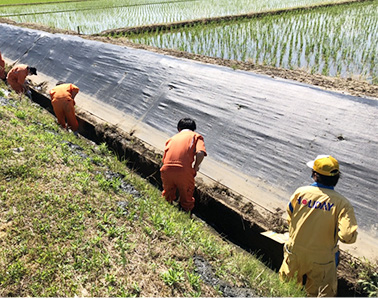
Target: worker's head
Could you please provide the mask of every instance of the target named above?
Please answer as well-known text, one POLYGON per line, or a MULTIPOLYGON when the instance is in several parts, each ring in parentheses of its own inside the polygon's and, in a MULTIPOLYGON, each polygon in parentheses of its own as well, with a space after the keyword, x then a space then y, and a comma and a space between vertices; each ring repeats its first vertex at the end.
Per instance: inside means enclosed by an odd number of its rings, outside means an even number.
POLYGON ((37 75, 37 69, 34 67, 32 67, 28 66, 28 70, 30 75, 37 75))
POLYGON ((61 85, 66 83, 63 81, 58 81, 56 84, 56 86, 61 85))
POLYGON ((307 166, 312 169, 312 177, 315 181, 328 186, 335 186, 338 181, 340 176, 339 165, 338 161, 330 155, 318 155, 315 160, 307 162, 307 166))
POLYGON ((196 124, 194 120, 190 118, 183 118, 178 122, 177 127, 178 131, 180 131, 184 129, 188 129, 194 131, 196 130, 196 124))

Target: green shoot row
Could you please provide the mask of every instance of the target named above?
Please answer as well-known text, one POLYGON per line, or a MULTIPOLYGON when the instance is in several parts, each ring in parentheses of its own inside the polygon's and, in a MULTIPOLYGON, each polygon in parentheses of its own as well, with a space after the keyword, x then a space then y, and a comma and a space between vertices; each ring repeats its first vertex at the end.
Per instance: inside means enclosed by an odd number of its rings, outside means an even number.
POLYGON ((329 76, 351 77, 365 80, 371 83, 378 83, 378 58, 377 54, 378 34, 378 19, 376 13, 378 9, 378 1, 329 7, 306 11, 292 12, 282 15, 271 15, 260 18, 237 21, 231 21, 209 25, 199 25, 167 31, 156 30, 155 32, 129 36, 128 38, 134 42, 161 48, 174 49, 208 56, 256 63, 289 69, 302 69, 312 73, 317 73, 329 76))
POLYGON ((76 31, 79 26, 82 34, 92 34, 101 32, 110 29, 184 21, 205 18, 209 18, 222 16, 244 14, 248 13, 317 5, 327 3, 339 3, 346 0, 271 0, 267 1, 253 0, 239 0, 235 1, 225 0, 111 0, 98 0, 96 1, 83 1, 59 4, 59 3, 40 5, 16 6, 8 6, 0 7, 0 17, 5 17, 17 22, 39 23, 50 27, 76 31))

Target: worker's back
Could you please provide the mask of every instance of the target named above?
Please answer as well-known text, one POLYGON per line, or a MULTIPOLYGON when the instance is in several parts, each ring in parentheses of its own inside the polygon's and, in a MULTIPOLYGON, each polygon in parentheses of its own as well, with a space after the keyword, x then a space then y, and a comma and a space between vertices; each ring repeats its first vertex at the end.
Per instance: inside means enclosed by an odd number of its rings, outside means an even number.
POLYGON ((289 215, 291 222, 289 234, 291 243, 295 246, 300 247, 318 252, 322 251, 329 252, 336 246, 339 238, 342 242, 353 243, 356 239, 357 232, 355 232, 357 225, 353 210, 348 200, 340 194, 332 189, 314 186, 306 186, 298 189, 292 196, 289 206, 289 215), (347 225, 342 221, 349 220, 347 225), (347 213, 347 219, 344 218, 347 213))
POLYGON ((68 83, 69 84, 62 84, 58 85, 52 89, 51 89, 50 93, 51 99, 52 102, 62 100, 73 101, 76 95, 79 91, 78 87, 72 84, 68 83))
POLYGON ((203 137, 199 134, 195 132, 188 129, 185 129, 180 132, 171 138, 166 142, 164 155, 163 160, 164 166, 168 166, 183 167, 192 168, 192 164, 194 160, 195 153, 202 150, 202 151, 206 152, 204 146, 203 137))
POLYGON ((9 72, 7 76, 8 81, 12 81, 12 80, 16 81, 21 84, 23 84, 28 74, 28 66, 23 64, 19 64, 19 65, 13 67, 9 72))

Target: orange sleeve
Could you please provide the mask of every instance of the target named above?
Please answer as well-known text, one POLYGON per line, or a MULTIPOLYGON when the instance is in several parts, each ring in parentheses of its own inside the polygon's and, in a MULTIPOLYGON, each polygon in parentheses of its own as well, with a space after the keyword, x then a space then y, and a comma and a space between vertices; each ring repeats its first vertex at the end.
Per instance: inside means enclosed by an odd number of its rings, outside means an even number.
POLYGON ((171 139, 168 139, 165 144, 165 148, 163 158, 162 160, 163 164, 167 155, 167 150, 168 152, 169 147, 168 145, 171 139))
POLYGON ((200 152, 198 151, 202 151, 206 154, 204 155, 207 156, 206 147, 205 149, 204 139, 202 135, 198 134, 196 134, 196 149, 195 153, 200 152))
POLYGON ((4 69, 5 65, 5 63, 1 55, 1 52, 0 55, 0 69, 4 69))
POLYGON ((6 76, 5 71, 5 63, 3 59, 2 60, 1 52, 0 55, 0 79, 5 79, 6 76))
POLYGON ((51 101, 53 101, 56 93, 56 88, 54 88, 50 90, 50 97, 51 101))
POLYGON ((70 90, 72 97, 73 100, 78 93, 79 91, 79 88, 73 84, 70 84, 70 90))

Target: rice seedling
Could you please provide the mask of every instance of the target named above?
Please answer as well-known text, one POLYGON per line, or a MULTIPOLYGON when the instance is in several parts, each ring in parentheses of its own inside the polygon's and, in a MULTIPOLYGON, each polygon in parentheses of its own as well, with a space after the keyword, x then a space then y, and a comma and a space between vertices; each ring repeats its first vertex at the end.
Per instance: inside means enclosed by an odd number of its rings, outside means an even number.
POLYGON ((223 22, 222 24, 216 23, 212 25, 198 25, 193 27, 148 34, 136 35, 128 35, 129 39, 136 43, 141 43, 161 48, 179 49, 191 53, 227 59, 246 61, 290 69, 303 69, 309 72, 332 76, 360 78, 371 83, 377 83, 378 61, 376 53, 378 22, 376 15, 378 3, 369 1, 343 6, 338 6, 293 12, 280 15, 271 15, 249 20, 223 22))
MULTIPOLYGON (((275 0, 265 1, 251 0, 244 0, 232 1, 232 3, 228 0, 201 0, 197 1, 189 0, 185 1, 177 0, 109 0, 107 1, 101 0, 95 1, 81 1, 66 3, 55 3, 51 4, 29 5, 0 6, 0 17, 5 17, 17 22, 24 22, 44 24, 51 27, 76 31, 79 26, 82 34, 91 34, 100 32, 109 29, 175 22, 214 17, 243 14, 254 12, 268 11, 272 10, 323 4, 325 0, 287 0, 283 1, 275 0)), ((329 3, 337 3, 342 2, 345 0, 330 0, 329 3)))

